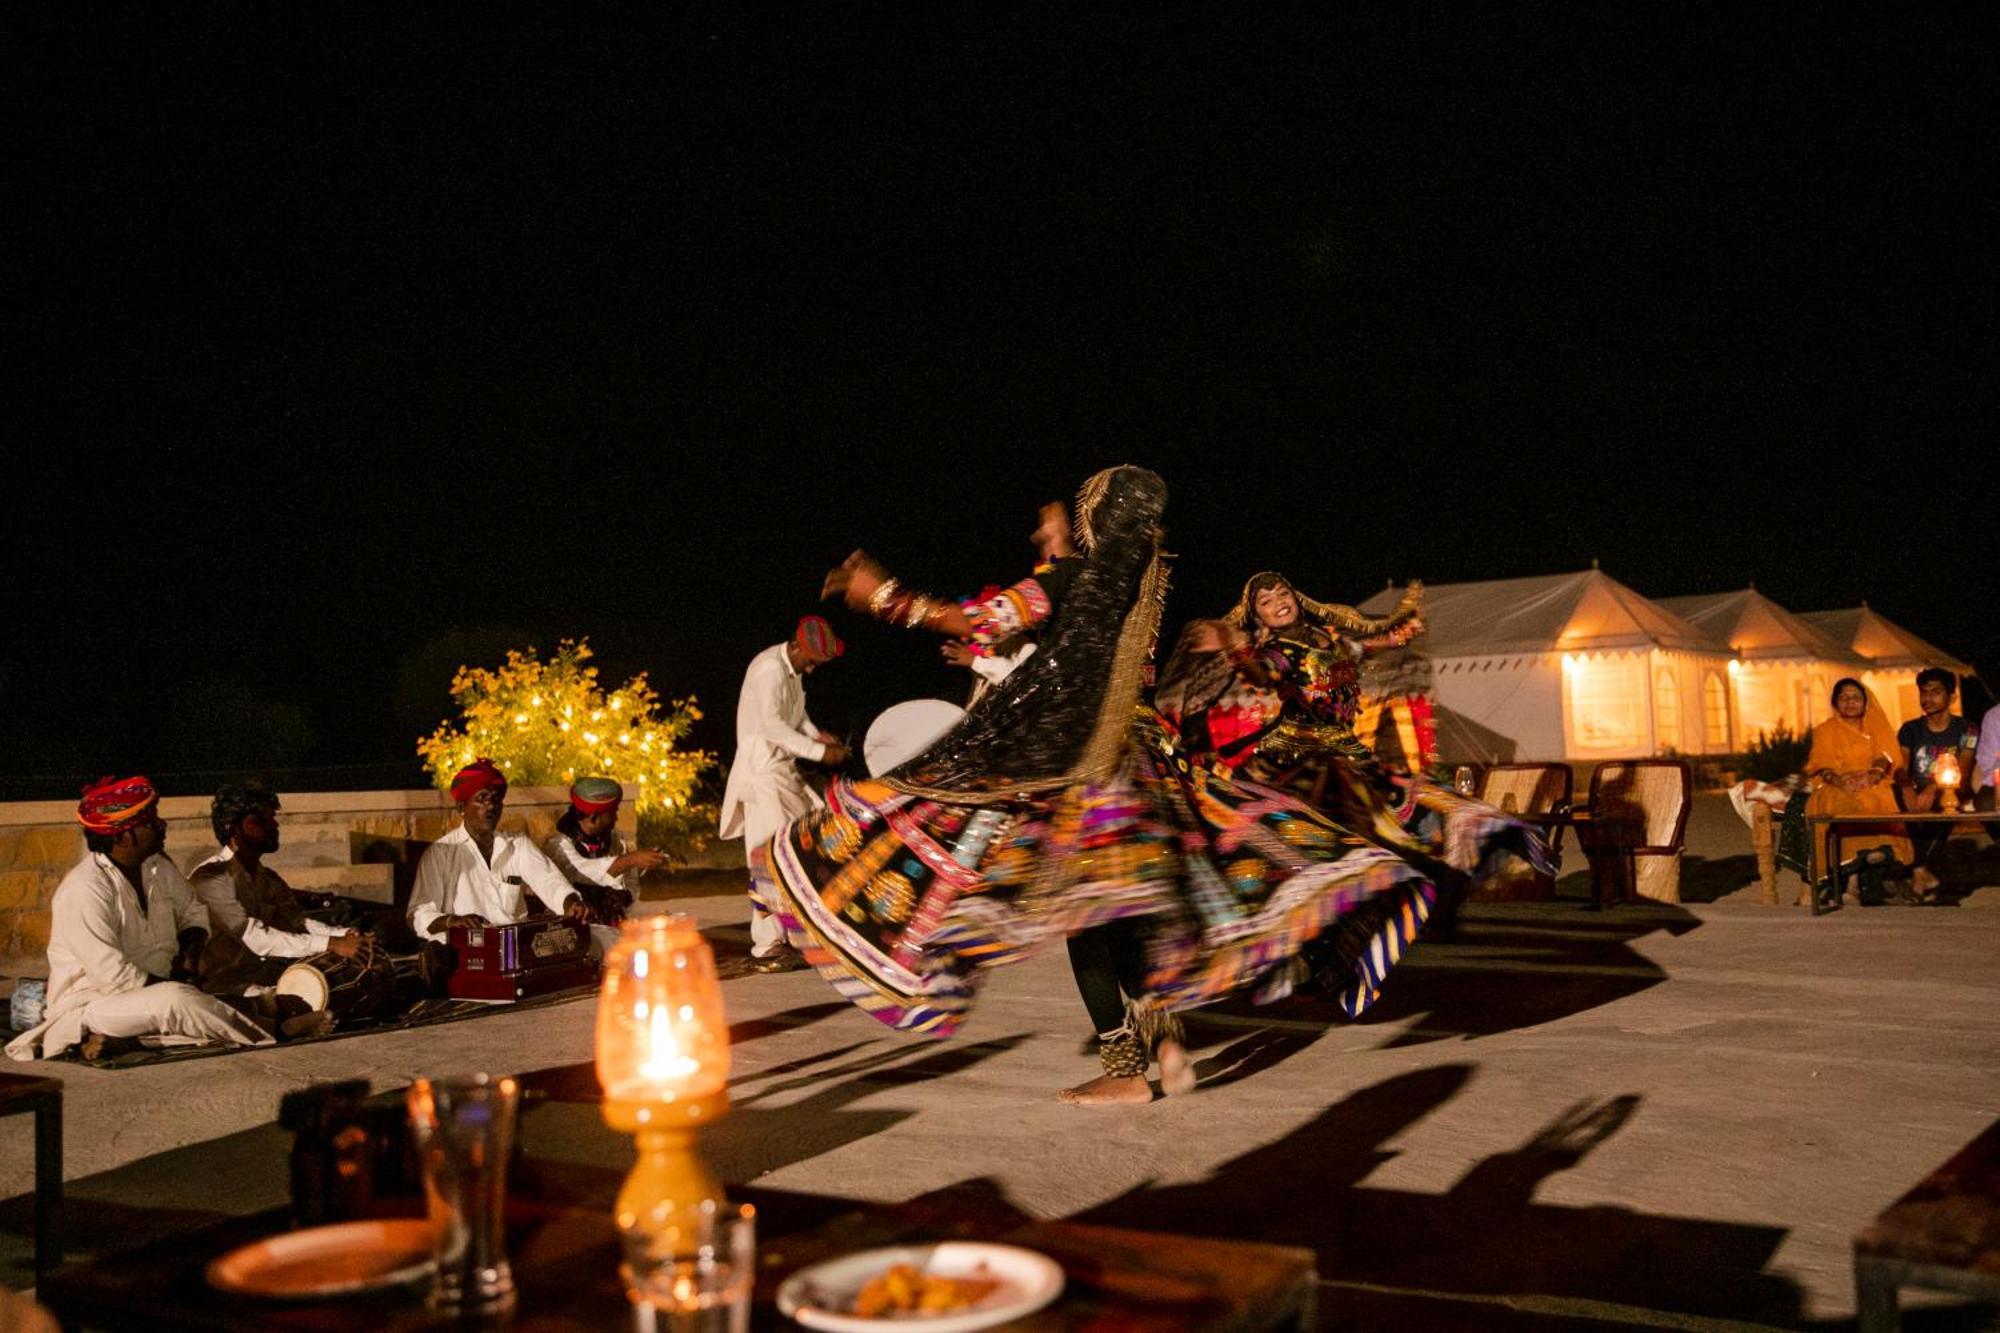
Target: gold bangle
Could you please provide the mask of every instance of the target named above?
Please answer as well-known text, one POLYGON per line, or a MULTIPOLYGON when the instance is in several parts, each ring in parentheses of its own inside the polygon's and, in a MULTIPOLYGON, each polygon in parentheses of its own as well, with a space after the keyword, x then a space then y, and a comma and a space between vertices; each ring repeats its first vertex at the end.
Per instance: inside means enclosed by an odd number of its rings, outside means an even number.
POLYGON ((899 581, 893 576, 881 581, 866 601, 866 608, 870 614, 880 618, 885 618, 885 610, 889 601, 893 599, 899 589, 899 581))

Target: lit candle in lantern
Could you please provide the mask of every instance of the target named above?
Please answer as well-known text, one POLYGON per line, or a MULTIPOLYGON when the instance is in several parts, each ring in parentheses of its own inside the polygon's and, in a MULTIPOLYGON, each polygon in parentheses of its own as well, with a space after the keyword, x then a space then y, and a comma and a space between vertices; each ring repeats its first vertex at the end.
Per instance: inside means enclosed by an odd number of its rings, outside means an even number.
POLYGON ((1956 751, 1947 751, 1938 757, 1934 765, 1932 775, 1941 792, 1940 807, 1945 813, 1956 813, 1958 809, 1958 789, 1963 778, 1956 751))
POLYGON ((596 1065, 605 1094, 603 1113, 608 1125, 636 1136, 639 1157, 615 1205, 620 1230, 643 1233, 673 1248, 689 1214, 707 1200, 722 1201, 722 1189, 696 1151, 695 1130, 726 1112, 729 1053, 719 985, 711 950, 685 915, 627 919, 619 940, 606 955, 597 1022, 596 1065))

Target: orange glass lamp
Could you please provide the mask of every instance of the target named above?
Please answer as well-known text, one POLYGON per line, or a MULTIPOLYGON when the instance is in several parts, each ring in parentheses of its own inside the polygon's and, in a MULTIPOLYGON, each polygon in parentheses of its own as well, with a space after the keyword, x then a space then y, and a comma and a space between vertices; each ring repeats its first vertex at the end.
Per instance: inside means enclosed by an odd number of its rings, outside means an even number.
POLYGON ((1962 781, 1961 767, 1956 753, 1948 751, 1938 757, 1933 768, 1932 777, 1940 789, 1940 810, 1946 813, 1956 813, 1959 809, 1958 790, 1962 781))
POLYGON ((638 1158, 616 1201, 615 1220, 622 1233, 642 1233, 655 1253, 672 1254, 691 1248, 703 1201, 722 1202, 723 1189, 697 1151, 698 1129, 726 1114, 729 1055, 720 991, 712 952, 687 916, 630 917, 605 960, 596 1031, 596 1067, 604 1093, 603 1116, 612 1129, 635 1135, 638 1158))

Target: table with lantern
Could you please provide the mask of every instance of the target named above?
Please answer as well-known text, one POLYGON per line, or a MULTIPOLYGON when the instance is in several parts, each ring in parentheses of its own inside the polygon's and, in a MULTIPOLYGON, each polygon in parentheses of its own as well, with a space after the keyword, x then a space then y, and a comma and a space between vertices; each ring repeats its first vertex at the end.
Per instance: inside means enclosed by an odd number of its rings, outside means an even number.
MULTIPOLYGON (((606 959, 598 1013, 595 1065, 606 1123, 635 1136, 638 1160, 608 1209, 606 1172, 572 1163, 522 1162, 508 1193, 504 1226, 517 1300, 506 1324, 519 1330, 629 1327, 632 1315, 619 1267, 656 1241, 668 1245, 705 1201, 720 1201, 724 1192, 696 1151, 696 1132, 727 1112, 728 1037, 712 955, 687 918, 650 917, 632 920, 606 959)), ((837 1255, 878 1246, 955 1239, 1002 1241, 1041 1251, 1065 1270, 1066 1286, 1058 1301, 1012 1327, 1247 1330, 1311 1328, 1318 1284, 1313 1253, 1302 1249, 1030 1219, 991 1202, 955 1205, 933 1199, 895 1208, 746 1187, 730 1197, 758 1209, 753 1327, 785 1327, 774 1305, 776 1286, 794 1270, 837 1255)), ((331 1299, 278 1302, 216 1291, 205 1277, 209 1262, 242 1245, 286 1231, 292 1216, 277 1209, 179 1235, 112 1258, 59 1271, 42 1282, 38 1297, 71 1328, 284 1329, 392 1331, 459 1324, 426 1308, 423 1290, 407 1287, 331 1299)), ((421 1199, 379 1197, 370 1211, 382 1215, 422 1215, 421 1199)))
MULTIPOLYGON (((1809 825, 1826 828, 1828 835, 1829 858, 1835 866, 1842 864, 1841 851, 1844 837, 1879 836, 1883 825, 1941 825, 1948 829, 1959 824, 1977 824, 1985 826, 1990 835, 1995 824, 2000 822, 2000 811, 1983 811, 1960 809, 1955 811, 1887 814, 1807 815, 1809 825), (1855 831, 1844 833, 1843 828, 1855 831)), ((1818 885, 1827 869, 1819 864, 1819 838, 1811 838, 1809 884, 1818 885)), ((1812 916, 1836 910, 1837 903, 1823 904, 1821 894, 1816 891, 1810 895, 1812 916)))

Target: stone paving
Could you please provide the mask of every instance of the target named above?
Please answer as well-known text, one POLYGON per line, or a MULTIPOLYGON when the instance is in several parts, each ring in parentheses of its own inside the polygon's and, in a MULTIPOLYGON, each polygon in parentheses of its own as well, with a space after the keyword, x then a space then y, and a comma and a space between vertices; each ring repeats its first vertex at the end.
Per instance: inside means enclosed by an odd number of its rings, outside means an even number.
MULTIPOLYGON (((1327 1327, 1833 1326, 1852 1316, 1849 1238, 1864 1221, 2000 1114, 2000 911, 1853 909, 1822 918, 1756 904, 1753 891, 1713 903, 1591 912, 1571 904, 1474 907, 1457 941, 1417 949, 1364 1022, 1344 1025, 1310 1002, 1212 1012, 1190 1030, 1204 1082, 1194 1095, 1127 1110, 1079 1110, 1055 1102, 1054 1089, 1094 1073, 1081 1009, 1060 953, 998 974, 965 1032, 949 1043, 899 1037, 846 1007, 811 973, 744 977, 724 984, 733 1031, 733 1112, 705 1141, 724 1180, 889 1202, 952 1187, 998 1192, 1023 1212, 1310 1245, 1319 1252, 1327 1327)), ((71 1251, 86 1254, 285 1199, 284 1138, 271 1123, 279 1093, 313 1079, 364 1077, 383 1089, 440 1066, 536 1071, 590 1060, 592 1006, 582 1003, 434 1028, 116 1072, 32 1064, 66 1079, 71 1251)), ((587 1105, 555 1102, 533 1110, 523 1131, 532 1155, 622 1168, 631 1150, 587 1105)), ((30 1134, 19 1121, 0 1136, 0 1249, 13 1285, 28 1286, 30 1134)), ((682 898, 723 950, 740 949, 739 898, 682 898)), ((1709 863, 1747 854, 1747 836, 1708 813, 1709 863)))

